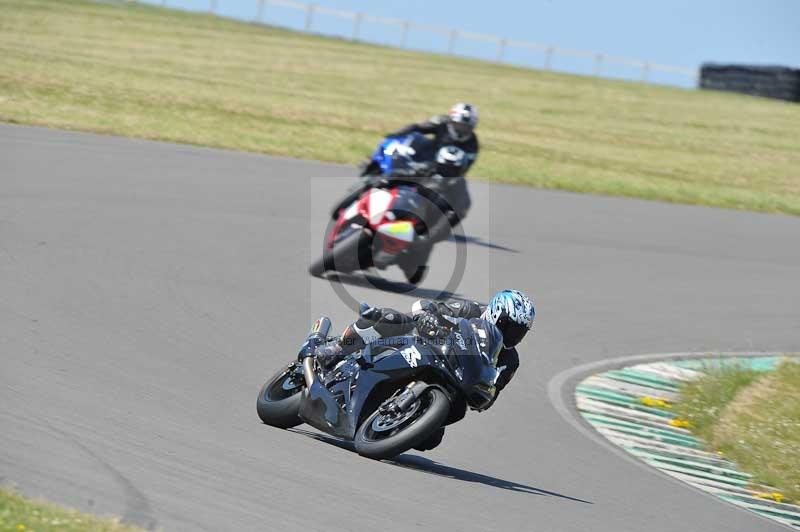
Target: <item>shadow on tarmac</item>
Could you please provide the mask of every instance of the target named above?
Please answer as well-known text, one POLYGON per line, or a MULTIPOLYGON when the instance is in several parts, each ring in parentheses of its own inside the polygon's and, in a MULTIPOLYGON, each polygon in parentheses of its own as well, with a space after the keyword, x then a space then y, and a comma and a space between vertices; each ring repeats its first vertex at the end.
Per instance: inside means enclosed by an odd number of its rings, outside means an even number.
POLYGON ((495 250, 504 251, 510 253, 519 253, 519 250, 510 248, 497 244, 485 241, 478 237, 455 235, 450 236, 451 241, 471 244, 495 250))
MULTIPOLYGON (((496 488, 535 495, 556 497, 585 504, 593 504, 592 502, 558 493, 478 473, 441 464, 418 455, 404 454, 391 460, 384 460, 383 463, 425 473, 467 482, 473 482, 496 488)), ((325 434, 297 428, 292 428, 288 431, 298 434, 356 453, 353 442, 341 440, 325 434)))

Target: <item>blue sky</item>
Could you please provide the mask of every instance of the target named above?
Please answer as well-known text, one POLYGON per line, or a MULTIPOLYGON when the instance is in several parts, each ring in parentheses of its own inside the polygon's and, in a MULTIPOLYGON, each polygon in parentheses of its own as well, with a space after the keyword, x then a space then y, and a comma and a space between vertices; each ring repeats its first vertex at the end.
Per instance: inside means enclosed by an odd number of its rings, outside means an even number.
MULTIPOLYGON (((463 30, 502 37, 643 60, 680 67, 697 68, 704 61, 781 65, 800 67, 800 0, 725 1, 721 0, 678 0, 651 2, 628 0, 585 1, 571 0, 494 0, 490 2, 443 0, 406 0, 402 2, 382 0, 312 0, 317 5, 463 30)), ((301 29, 304 21, 303 13, 282 7, 266 5, 265 22, 301 29)), ((216 0, 220 13, 230 16, 252 19, 257 11, 257 0, 216 0)), ((363 23, 361 34, 364 39, 389 44, 398 44, 401 32, 399 28, 363 23)), ((446 52, 447 37, 411 31, 407 42, 413 48, 446 52)), ((350 35, 353 23, 320 14, 314 19, 314 30, 324 33, 350 35)), ((571 58, 556 56, 552 64, 553 69, 587 74, 592 72, 594 64, 591 58, 571 58)), ((541 52, 508 48, 505 57, 508 61, 529 66, 543 66, 544 56, 541 52)), ((494 59, 497 49, 493 44, 458 41, 456 53, 494 59)), ((611 77, 639 78, 641 71, 632 67, 604 65, 603 73, 611 77)), ((691 87, 692 80, 682 75, 653 73, 649 76, 653 81, 691 87)), ((206 11, 212 0, 168 0, 168 6, 206 11)))

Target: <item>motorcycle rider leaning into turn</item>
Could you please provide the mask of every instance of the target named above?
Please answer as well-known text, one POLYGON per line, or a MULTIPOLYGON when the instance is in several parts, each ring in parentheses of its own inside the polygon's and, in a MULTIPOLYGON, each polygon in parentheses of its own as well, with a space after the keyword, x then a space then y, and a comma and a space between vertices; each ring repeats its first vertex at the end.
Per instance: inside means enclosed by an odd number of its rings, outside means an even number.
MULTIPOLYGON (((424 247, 429 247, 436 243, 449 237, 451 228, 464 218, 471 205, 471 202, 464 177, 477 158, 479 149, 478 139, 474 131, 478 122, 478 112, 475 106, 465 103, 456 103, 447 115, 437 115, 424 122, 411 124, 388 134, 387 137, 400 137, 413 133, 418 133, 432 136, 435 156, 430 172, 417 176, 391 177, 386 180, 408 182, 421 186, 422 195, 432 202, 443 215, 429 229, 424 247)), ((372 160, 360 164, 362 181, 350 189, 345 197, 335 204, 332 213, 334 220, 340 210, 355 201, 364 190, 374 185, 370 178, 380 175, 380 170, 372 160)), ((420 252, 424 255, 431 251, 427 249, 420 252)))
MULTIPOLYGON (((448 114, 435 116, 424 122, 414 123, 387 134, 386 137, 400 137, 413 133, 432 135, 436 152, 445 147, 456 148, 450 152, 465 158, 464 165, 459 165, 459 177, 464 177, 477 158, 479 150, 479 144, 475 129, 478 123, 478 111, 476 107, 467 103, 456 103, 451 108, 448 114)), ((362 176, 368 175, 376 170, 368 161, 362 165, 362 176)))
MULTIPOLYGON (((349 355, 365 348, 367 344, 382 339, 409 334, 414 328, 423 338, 444 338, 455 328, 462 319, 481 318, 496 326, 503 338, 503 346, 497 359, 496 367, 499 372, 495 385, 496 394, 492 404, 511 380, 519 366, 519 358, 516 347, 532 326, 535 315, 534 303, 526 295, 516 290, 502 290, 496 294, 486 306, 473 301, 450 300, 445 302, 421 300, 414 303, 410 315, 388 308, 380 308, 363 305, 358 320, 345 328, 340 337, 317 348, 314 353, 308 353, 303 356, 315 356, 323 367, 332 368, 349 355)), ((438 446, 444 434, 443 426, 427 440, 415 448, 424 451, 438 446)))

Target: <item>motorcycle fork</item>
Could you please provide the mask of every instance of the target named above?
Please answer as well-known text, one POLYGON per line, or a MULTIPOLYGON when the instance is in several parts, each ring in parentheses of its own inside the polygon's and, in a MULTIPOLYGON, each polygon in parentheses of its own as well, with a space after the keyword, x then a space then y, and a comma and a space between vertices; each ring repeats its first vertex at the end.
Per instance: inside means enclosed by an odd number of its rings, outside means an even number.
POLYGON ((423 393, 428 387, 427 383, 420 381, 413 381, 408 384, 397 394, 391 398, 382 405, 381 410, 399 412, 407 412, 413 405, 416 401, 420 399, 423 393))

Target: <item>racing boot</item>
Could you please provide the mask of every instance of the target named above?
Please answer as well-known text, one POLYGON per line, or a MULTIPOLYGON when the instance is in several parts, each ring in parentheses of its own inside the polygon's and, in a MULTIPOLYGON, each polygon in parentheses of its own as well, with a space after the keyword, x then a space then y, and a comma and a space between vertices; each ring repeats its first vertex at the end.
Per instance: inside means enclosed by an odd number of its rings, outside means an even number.
POLYGON ((347 327, 340 337, 333 341, 318 347, 315 352, 315 356, 323 368, 327 370, 334 367, 349 355, 364 348, 366 344, 358 333, 354 324, 347 327))
POLYGON ((443 215, 433 224, 429 231, 427 236, 431 244, 448 239, 453 231, 452 230, 452 223, 449 217, 445 215, 443 215))
POLYGON ((404 256, 398 261, 398 265, 403 272, 408 282, 414 285, 418 285, 425 277, 428 271, 427 263, 431 253, 433 245, 431 240, 426 236, 420 236, 417 240, 404 256))
POLYGON ((318 347, 315 352, 315 357, 322 367, 327 370, 333 368, 339 362, 345 358, 342 347, 337 341, 335 341, 318 347))

